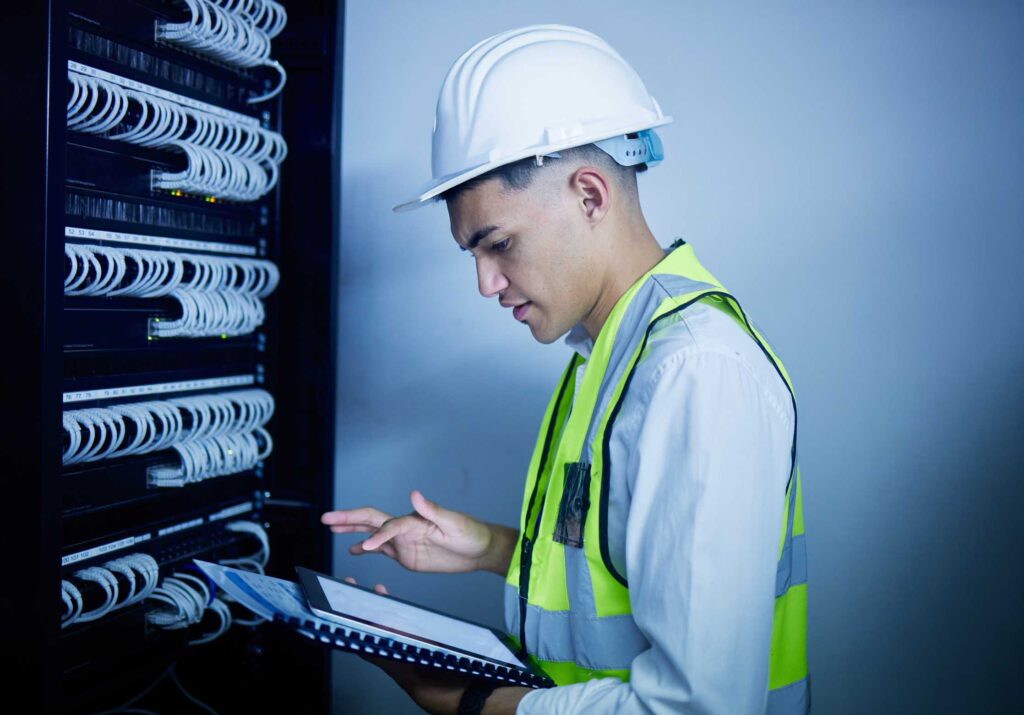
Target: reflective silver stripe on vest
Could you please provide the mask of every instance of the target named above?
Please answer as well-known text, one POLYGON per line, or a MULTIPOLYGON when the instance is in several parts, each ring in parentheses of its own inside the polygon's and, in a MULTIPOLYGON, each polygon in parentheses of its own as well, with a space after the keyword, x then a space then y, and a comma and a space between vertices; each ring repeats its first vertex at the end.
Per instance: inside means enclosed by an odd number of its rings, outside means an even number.
POLYGON ((776 597, 783 596, 790 587, 806 583, 807 579, 806 546, 805 535, 802 534, 791 538, 784 547, 778 566, 776 578, 776 588, 775 593, 776 597))
MULTIPOLYGON (((807 582, 807 569, 806 540, 803 534, 794 537, 793 532, 796 509, 796 498, 798 486, 795 479, 790 479, 791 487, 787 507, 788 512, 787 521, 787 527, 782 550, 777 567, 775 597, 782 596, 791 586, 807 582)), ((793 476, 797 473, 794 465, 793 476)))
POLYGON ((808 677, 777 689, 769 690, 767 700, 765 715, 805 715, 810 712, 810 677, 808 677))
MULTIPOLYGON (((534 605, 527 605, 526 636, 532 655, 544 661, 572 662, 581 667, 594 670, 628 670, 634 657, 651 647, 637 627, 631 615, 610 616, 594 620, 571 611, 549 611, 534 605)), ((504 612, 507 632, 519 634, 519 609, 518 588, 506 582, 504 612)))

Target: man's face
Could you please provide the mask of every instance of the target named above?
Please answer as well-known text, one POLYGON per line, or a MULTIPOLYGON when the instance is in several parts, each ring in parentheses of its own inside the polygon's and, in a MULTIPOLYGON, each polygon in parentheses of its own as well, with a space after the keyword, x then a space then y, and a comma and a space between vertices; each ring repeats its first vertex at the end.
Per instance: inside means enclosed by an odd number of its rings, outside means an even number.
POLYGON ((487 181, 459 196, 448 205, 452 235, 463 250, 471 251, 475 260, 480 293, 485 297, 497 296, 502 305, 510 308, 510 317, 528 325, 535 339, 542 343, 550 343, 568 331, 592 309, 595 298, 592 294, 598 278, 588 267, 588 256, 582 241, 581 227, 574 219, 572 197, 558 191, 557 183, 541 174, 526 190, 507 190, 498 178, 487 181))

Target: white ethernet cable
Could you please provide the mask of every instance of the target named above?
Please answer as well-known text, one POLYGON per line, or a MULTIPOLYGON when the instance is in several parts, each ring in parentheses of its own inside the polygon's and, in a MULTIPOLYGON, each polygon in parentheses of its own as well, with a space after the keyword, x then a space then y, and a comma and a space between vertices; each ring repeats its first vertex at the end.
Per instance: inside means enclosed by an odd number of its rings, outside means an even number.
POLYGON ((111 573, 118 573, 125 577, 128 583, 129 588, 129 592, 115 608, 124 607, 135 602, 138 596, 138 584, 135 571, 127 562, 118 559, 104 564, 104 568, 111 573))
POLYGON ((224 565, 237 565, 242 561, 256 563, 261 567, 260 572, 267 565, 270 555, 270 545, 267 533, 263 526, 255 522, 244 520, 239 520, 228 523, 225 528, 230 531, 249 534, 255 537, 260 543, 260 550, 250 556, 237 559, 228 559, 220 561, 224 565))
POLYGON ((62 622, 68 620, 74 613, 76 609, 72 601, 72 598, 68 589, 69 584, 66 580, 62 580, 62 588, 61 595, 66 609, 62 616, 62 622))
POLYGON ((157 27, 157 38, 173 44, 180 45, 238 67, 252 67, 265 66, 273 68, 280 76, 277 86, 267 93, 248 99, 249 103, 261 102, 276 96, 283 88, 287 79, 285 69, 276 61, 269 58, 271 39, 281 32, 287 21, 287 14, 283 6, 273 0, 257 0, 253 2, 235 2, 231 0, 182 0, 190 12, 189 20, 178 23, 160 22, 157 27))
POLYGON ((106 562, 103 566, 110 571, 123 574, 131 587, 129 595, 116 607, 120 608, 132 605, 142 600, 156 587, 159 573, 159 568, 154 558, 147 554, 138 553, 125 556, 106 562), (137 572, 141 578, 141 584, 139 579, 135 577, 137 572))
POLYGON ((188 164, 182 172, 155 171, 152 180, 153 188, 175 190, 239 201, 254 201, 274 189, 279 177, 279 166, 287 155, 287 145, 280 134, 226 113, 222 116, 190 105, 184 96, 178 102, 166 97, 177 97, 169 92, 162 96, 123 86, 114 75, 108 79, 82 74, 82 70, 70 69, 68 73, 71 93, 66 109, 68 128, 121 141, 183 153, 188 164))
POLYGON ((225 633, 232 621, 229 609, 223 601, 214 597, 206 583, 202 579, 187 573, 175 572, 158 584, 159 568, 155 560, 147 554, 130 554, 100 566, 87 567, 74 573, 75 578, 96 583, 103 589, 106 597, 102 606, 83 613, 83 601, 80 590, 69 580, 62 580, 62 599, 65 605, 61 627, 66 628, 72 624, 96 620, 115 610, 149 599, 162 602, 170 607, 153 611, 145 615, 148 623, 166 629, 181 629, 199 623, 208 607, 219 617, 220 625, 215 629, 190 643, 207 643, 225 633), (118 603, 119 587, 113 572, 121 573, 129 581, 130 593, 118 603), (141 577, 142 584, 140 589, 136 571, 141 577))
POLYGON ((206 194, 238 201, 254 201, 266 194, 276 185, 278 174, 276 165, 270 162, 264 166, 255 161, 196 146, 186 141, 175 140, 164 144, 165 148, 177 150, 186 155, 187 163, 186 168, 179 172, 157 172, 153 178, 153 187, 168 190, 180 190, 197 194, 206 194))
POLYGON ((189 641, 193 645, 207 643, 219 637, 228 630, 232 622, 232 616, 226 603, 219 598, 215 598, 206 583, 201 579, 191 574, 176 571, 170 576, 164 578, 160 585, 148 597, 161 602, 169 607, 152 611, 147 616, 147 622, 158 627, 171 630, 187 628, 201 622, 207 610, 213 611, 219 620, 219 625, 214 630, 189 641))
POLYGON ((173 444, 173 449, 178 453, 181 463, 180 467, 154 467, 149 470, 150 485, 161 487, 179 487, 216 477, 234 474, 254 468, 269 455, 272 448, 271 436, 262 428, 257 428, 252 432, 247 432, 216 436, 200 440, 173 444), (263 436, 265 448, 260 450, 256 434, 263 436))
POLYGON ((219 637, 229 629, 232 623, 232 615, 227 603, 218 597, 214 597, 210 603, 207 609, 217 615, 220 621, 219 627, 210 633, 204 634, 197 638, 189 641, 189 645, 197 645, 209 642, 219 637))
POLYGON ((69 129, 100 135, 113 140, 123 141, 149 147, 162 148, 177 140, 222 154, 251 160, 258 163, 268 162, 280 165, 287 156, 287 145, 281 134, 261 126, 251 118, 252 124, 244 118, 248 115, 216 114, 188 103, 187 99, 171 93, 156 94, 119 85, 117 75, 109 75, 110 79, 82 74, 82 70, 71 68, 67 76, 73 93, 66 106, 66 116, 69 129))
POLYGON ((274 399, 267 390, 247 389, 64 411, 61 422, 67 439, 62 458, 65 465, 147 453, 171 448, 177 451, 182 460, 182 469, 157 473, 156 484, 166 486, 175 486, 213 476, 221 476, 252 468, 268 457, 273 448, 272 437, 263 427, 274 414, 274 399))
POLYGON ((207 583, 195 575, 181 572, 174 572, 173 577, 181 581, 186 581, 194 583, 199 590, 201 597, 198 602, 204 609, 212 600, 212 594, 207 583))
POLYGON ((77 420, 80 424, 85 426, 88 441, 85 447, 81 452, 81 461, 94 461, 106 458, 112 453, 123 440, 125 431, 125 426, 115 413, 95 408, 86 408, 78 411, 77 420))
POLYGON ((266 319, 262 300, 274 291, 280 279, 279 269, 269 260, 148 250, 90 244, 65 243, 66 270, 64 293, 69 296, 129 296, 141 298, 155 298, 169 295, 177 300, 182 310, 181 318, 153 322, 152 332, 159 337, 200 337, 250 334, 266 319))
MULTIPOLYGON (((188 573, 175 572, 172 579, 179 586, 183 586, 199 595, 197 599, 194 594, 189 602, 190 608, 193 601, 203 607, 198 612, 198 619, 192 622, 197 623, 201 621, 203 616, 207 610, 213 611, 219 620, 219 626, 214 630, 188 642, 193 645, 207 643, 217 638, 227 631, 232 622, 231 613, 226 603, 220 599, 214 597, 206 583, 201 579, 188 573), (195 586, 191 586, 184 582, 189 582, 195 586)), ((173 628, 181 628, 180 621, 172 620, 172 624, 166 627, 173 628)), ((165 583, 169 580, 165 579, 165 583)))
MULTIPOLYGON (((189 641, 193 645, 207 643, 223 635, 233 623, 253 626, 262 623, 264 619, 247 620, 234 618, 226 600, 231 600, 226 594, 214 595, 206 581, 192 574, 176 571, 161 581, 160 585, 148 593, 146 598, 162 603, 165 607, 147 613, 147 622, 158 627, 171 630, 185 629, 201 622, 206 612, 211 610, 217 617, 219 622, 216 628, 189 641)), ((269 543, 265 530, 255 522, 237 521, 226 525, 229 530, 253 534, 260 542, 260 551, 250 558, 257 567, 269 558, 269 543)))
POLYGON ((121 88, 94 78, 75 75, 72 88, 72 95, 67 106, 67 124, 69 129, 93 133, 102 133, 110 130, 123 120, 128 110, 128 94, 121 88), (104 98, 101 106, 99 101, 102 94, 104 98))
POLYGON ((136 595, 134 599, 131 603, 135 603, 143 600, 156 588, 159 578, 159 568, 158 564, 154 558, 148 554, 142 553, 130 554, 117 560, 124 562, 132 568, 138 571, 143 576, 143 588, 136 595))
POLYGON ((147 554, 137 553, 127 555, 105 563, 101 566, 93 566, 78 570, 72 576, 77 579, 95 583, 105 592, 105 599, 102 605, 90 611, 84 611, 83 600, 80 589, 70 580, 62 578, 61 587, 65 611, 62 615, 61 628, 65 628, 75 623, 94 621, 114 611, 137 603, 150 594, 157 585, 159 570, 155 559, 147 554), (130 589, 127 595, 119 601, 120 589, 115 573, 120 573, 128 582, 130 589), (141 578, 141 588, 140 579, 136 577, 136 572, 141 578))
POLYGON ((182 629, 201 621, 210 595, 206 585, 193 576, 176 572, 171 576, 166 576, 147 598, 167 604, 171 608, 155 610, 147 614, 147 623, 166 629, 182 629), (200 590, 189 584, 189 580, 200 584, 200 590))
POLYGON ((83 600, 79 589, 70 581, 62 579, 61 585, 62 589, 62 598, 67 608, 66 612, 62 616, 61 627, 62 629, 72 624, 77 621, 83 610, 83 600))
POLYGON ((101 567, 89 567, 75 572, 74 576, 80 580, 93 582, 99 585, 105 593, 106 598, 104 604, 95 609, 80 613, 76 620, 78 622, 86 622, 99 619, 114 609, 118 596, 118 586, 116 578, 109 570, 101 567))

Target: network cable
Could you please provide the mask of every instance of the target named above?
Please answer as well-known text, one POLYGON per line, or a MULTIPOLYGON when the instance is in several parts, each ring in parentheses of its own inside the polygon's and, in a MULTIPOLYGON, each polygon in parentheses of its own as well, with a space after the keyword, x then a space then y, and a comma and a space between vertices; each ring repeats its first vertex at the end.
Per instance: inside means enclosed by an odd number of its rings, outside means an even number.
POLYGON ((203 0, 181 0, 189 12, 188 20, 176 23, 163 21, 158 24, 157 36, 160 40, 187 48, 237 67, 248 68, 263 66, 273 68, 280 75, 276 86, 266 93, 248 99, 248 103, 259 103, 275 97, 283 88, 287 80, 286 72, 278 62, 270 58, 271 40, 282 31, 287 21, 287 14, 283 6, 273 0, 258 0, 246 2, 203 0))

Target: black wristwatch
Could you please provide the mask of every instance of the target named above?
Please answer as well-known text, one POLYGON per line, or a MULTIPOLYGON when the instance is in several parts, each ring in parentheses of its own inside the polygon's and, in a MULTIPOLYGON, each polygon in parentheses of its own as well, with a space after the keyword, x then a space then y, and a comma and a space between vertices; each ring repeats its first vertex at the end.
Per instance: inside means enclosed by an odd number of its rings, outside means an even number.
POLYGON ((487 699, 497 687, 497 684, 484 681, 473 681, 464 692, 460 700, 457 711, 457 715, 480 715, 487 699))

